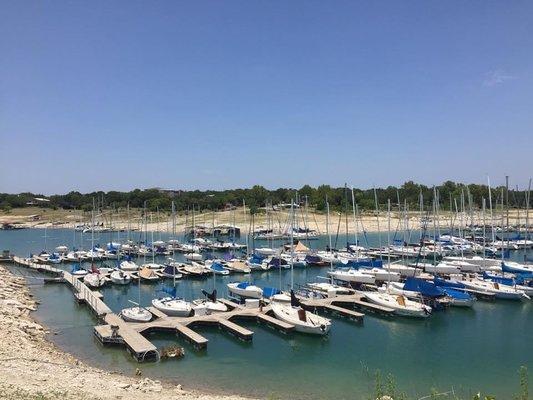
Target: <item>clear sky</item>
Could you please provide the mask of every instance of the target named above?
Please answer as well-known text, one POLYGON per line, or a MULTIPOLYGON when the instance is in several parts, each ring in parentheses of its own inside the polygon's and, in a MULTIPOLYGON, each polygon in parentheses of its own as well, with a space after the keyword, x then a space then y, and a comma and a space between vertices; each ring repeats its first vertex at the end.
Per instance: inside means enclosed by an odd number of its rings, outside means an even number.
POLYGON ((46 193, 155 187, 194 189, 247 187, 258 183, 267 187, 349 183, 358 187, 383 186, 411 180, 435 185, 447 179, 469 182, 484 182, 488 173, 496 184, 508 173, 513 184, 526 185, 533 167, 533 2, 529 1, 188 1, 34 1, 0 1, 0 192, 34 191, 46 193))

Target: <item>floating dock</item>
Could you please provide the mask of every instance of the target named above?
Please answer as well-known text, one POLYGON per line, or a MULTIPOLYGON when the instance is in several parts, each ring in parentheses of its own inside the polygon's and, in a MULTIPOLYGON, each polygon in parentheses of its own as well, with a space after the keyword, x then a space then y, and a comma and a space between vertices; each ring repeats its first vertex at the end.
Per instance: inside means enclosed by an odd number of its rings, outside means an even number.
POLYGON ((102 294, 99 292, 91 290, 88 286, 84 284, 82 280, 68 272, 46 264, 40 264, 15 256, 13 258, 13 262, 17 264, 39 272, 52 274, 69 284, 73 289, 75 298, 78 302, 87 304, 93 313, 95 313, 97 317, 102 318, 107 314, 113 311, 104 303, 102 294))
MULTIPOLYGON (((73 290, 76 300, 86 304, 103 323, 94 327, 94 335, 102 344, 125 346, 129 353, 139 362, 158 360, 160 356, 158 349, 144 336, 155 331, 171 332, 191 343, 195 349, 201 350, 207 348, 208 339, 195 331, 195 327, 204 326, 215 326, 242 341, 249 341, 253 339, 254 332, 238 324, 238 320, 246 320, 264 324, 282 333, 289 334, 295 330, 295 326, 275 318, 269 305, 264 305, 257 307, 250 307, 225 299, 217 300, 228 306, 228 311, 214 314, 183 317, 171 317, 152 307, 147 308, 154 317, 152 321, 145 323, 127 322, 109 308, 103 300, 103 296, 100 292, 92 290, 79 278, 70 273, 49 265, 39 264, 23 258, 14 257, 13 261, 18 264, 40 272, 52 274, 57 278, 69 284, 73 290)), ((355 309, 389 315, 393 314, 393 310, 364 301, 364 294, 355 293, 320 299, 300 299, 303 308, 312 311, 318 310, 358 322, 363 320, 364 314, 355 309)))

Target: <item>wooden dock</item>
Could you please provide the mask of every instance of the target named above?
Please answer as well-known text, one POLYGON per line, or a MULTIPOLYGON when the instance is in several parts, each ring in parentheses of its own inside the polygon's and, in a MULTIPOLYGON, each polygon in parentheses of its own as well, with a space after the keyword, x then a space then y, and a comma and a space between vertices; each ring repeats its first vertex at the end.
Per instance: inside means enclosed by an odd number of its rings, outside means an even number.
POLYGON ((132 356, 138 361, 159 360, 159 353, 156 347, 140 333, 131 327, 127 322, 123 320, 117 315, 113 313, 108 313, 104 319, 110 328, 95 327, 95 335, 104 343, 120 343, 117 339, 119 336, 123 344, 125 344, 132 356))
POLYGON ((364 314, 351 310, 355 308, 384 315, 390 315, 394 314, 394 310, 386 307, 381 306, 365 301, 363 295, 359 293, 353 293, 355 294, 343 295, 339 295, 331 298, 308 300, 301 300, 302 306, 307 309, 319 308, 326 312, 328 311, 336 315, 342 316, 357 321, 362 321, 364 314))
POLYGON ((78 302, 87 304, 92 311, 97 317, 101 318, 113 311, 103 302, 103 296, 100 292, 91 290, 83 281, 72 274, 66 271, 59 269, 47 264, 42 264, 36 263, 30 260, 14 256, 12 261, 17 264, 39 272, 52 274, 59 277, 73 288, 75 297, 78 302))
MULTIPOLYGON (((271 327, 282 333, 291 333, 296 329, 293 325, 275 318, 269 305, 263 305, 259 307, 250 307, 225 299, 218 299, 228 307, 228 311, 207 315, 200 315, 185 317, 171 317, 152 307, 147 308, 154 317, 152 321, 145 323, 135 323, 125 321, 108 307, 103 300, 103 296, 100 292, 92 290, 84 284, 82 280, 68 272, 53 267, 49 265, 35 263, 30 260, 14 257, 16 263, 38 271, 52 274, 70 285, 77 301, 85 303, 105 324, 94 327, 94 335, 104 344, 125 346, 132 356, 138 361, 159 360, 159 353, 157 349, 144 335, 156 331, 172 332, 188 341, 197 349, 206 349, 209 340, 193 329, 199 326, 215 326, 237 338, 244 341, 249 341, 253 339, 254 332, 238 324, 238 320, 251 320, 271 327)), ((364 296, 360 292, 352 294, 311 300, 307 299, 301 299, 302 307, 312 311, 318 309, 336 316, 348 318, 355 321, 363 321, 364 314, 354 309, 357 308, 388 315, 392 314, 393 310, 364 301, 364 296)))

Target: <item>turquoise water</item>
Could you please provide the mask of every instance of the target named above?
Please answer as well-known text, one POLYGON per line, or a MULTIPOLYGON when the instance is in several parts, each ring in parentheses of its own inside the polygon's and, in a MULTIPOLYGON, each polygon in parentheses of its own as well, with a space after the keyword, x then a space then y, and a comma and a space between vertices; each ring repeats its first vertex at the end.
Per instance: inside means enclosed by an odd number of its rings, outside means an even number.
MULTIPOLYGON (((203 328, 198 331, 209 339, 208 349, 199 353, 172 334, 154 334, 149 337, 157 346, 179 343, 185 347, 186 355, 183 359, 138 365, 122 348, 102 347, 93 337, 92 328, 97 322, 85 307, 74 303, 71 290, 65 285, 35 285, 32 290, 43 302, 34 316, 52 329, 51 340, 65 350, 100 367, 131 374, 139 366, 145 375, 176 381, 188 387, 249 395, 317 399, 352 399, 367 398, 374 386, 373 374, 376 370, 394 375, 400 388, 411 394, 428 394, 431 388, 472 393, 481 390, 508 400, 518 389, 518 369, 521 365, 532 366, 533 304, 522 302, 477 302, 473 309, 452 309, 436 313, 426 320, 395 319, 366 315, 362 325, 335 317, 329 338, 321 338, 296 334, 283 335, 265 326, 249 322, 238 322, 254 331, 253 343, 244 343, 215 328, 203 328)), ((44 245, 44 230, 0 231, 0 246, 21 255, 40 251, 44 245)), ((210 289, 215 285, 221 294, 226 293, 225 285, 236 277, 218 277, 202 281, 186 280, 178 281, 178 294, 188 299, 199 297, 201 288, 210 289)), ((133 285, 125 288, 109 286, 102 290, 106 302, 115 312, 127 305, 129 299, 137 299, 138 287, 133 285)), ((260 285, 279 286, 286 287, 290 280, 289 271, 252 274, 254 281, 260 285)), ((67 230, 48 230, 46 247, 50 250, 59 243, 72 246, 73 232, 67 230)), ((325 275, 325 268, 295 269, 294 279, 297 284, 325 275)), ((161 285, 141 285, 142 304, 146 304, 157 295, 161 285)), ((103 234, 97 241, 103 243, 110 240, 110 234, 103 234)), ((379 241, 376 234, 368 237, 371 246, 379 241)), ((323 246, 327 242, 322 238, 312 246, 323 246)), ((512 255, 517 259, 523 258, 523 253, 512 255)), ((84 237, 85 249, 91 243, 84 237)), ((345 237, 340 237, 339 243, 344 243, 345 237)))

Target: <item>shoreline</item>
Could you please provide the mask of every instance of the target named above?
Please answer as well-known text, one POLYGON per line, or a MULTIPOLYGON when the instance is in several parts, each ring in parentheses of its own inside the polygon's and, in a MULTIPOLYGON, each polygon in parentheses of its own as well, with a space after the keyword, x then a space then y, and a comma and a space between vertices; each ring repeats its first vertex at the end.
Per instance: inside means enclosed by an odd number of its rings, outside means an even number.
POLYGON ((3 338, 0 342, 0 399, 16 400, 21 399, 117 399, 122 398, 148 400, 158 400, 162 398, 190 400, 251 400, 244 396, 220 394, 184 389, 182 385, 144 377, 135 377, 94 367, 63 351, 46 337, 50 332, 32 316, 31 312, 35 311, 39 303, 34 297, 24 278, 16 276, 4 266, 0 265, 0 334, 3 338))
MULTIPOLYGON (((355 236, 356 230, 361 237, 364 233, 387 232, 389 225, 388 212, 382 211, 378 218, 371 212, 360 213, 354 222, 353 213, 343 214, 336 212, 330 214, 329 223, 326 213, 312 212, 295 216, 295 226, 304 227, 317 231, 320 235, 324 235, 329 231, 333 236, 338 232, 355 236)), ((45 229, 73 229, 76 224, 91 223, 89 218, 73 211, 65 210, 50 211, 41 209, 35 210, 17 209, 8 214, 0 212, 0 224, 15 224, 24 228, 45 229), (39 220, 29 220, 37 215, 39 220), (28 214, 30 212, 39 212, 39 214, 28 214)), ((431 232, 435 229, 446 232, 451 226, 464 228, 472 222, 479 225, 484 221, 480 212, 476 212, 472 215, 465 213, 461 216, 445 211, 441 212, 438 217, 423 215, 419 212, 400 213, 391 210, 390 232, 401 232, 407 230, 420 230, 424 228, 422 219, 428 217, 430 221, 425 223, 427 232, 431 232)), ((176 233, 176 237, 182 236, 186 229, 192 225, 191 216, 177 215, 173 229, 170 216, 152 213, 146 226, 142 225, 138 210, 130 215, 129 223, 125 215, 118 213, 115 217, 103 216, 95 220, 105 226, 126 231, 130 227, 132 233, 145 229, 151 232, 176 233)), ((196 215, 194 220, 196 226, 234 225, 240 228, 241 236, 249 234, 252 227, 250 214, 245 216, 242 208, 235 211, 222 211, 214 213, 207 212, 196 215)), ((280 232, 287 228, 291 212, 284 210, 269 213, 268 218, 265 213, 255 214, 254 230, 270 228, 280 232)), ((525 226, 526 218, 526 210, 511 210, 509 216, 509 225, 513 226, 518 225, 525 226)), ((492 223, 496 226, 503 223, 501 211, 494 214, 492 223)), ((488 213, 485 217, 485 223, 491 224, 488 213)))

